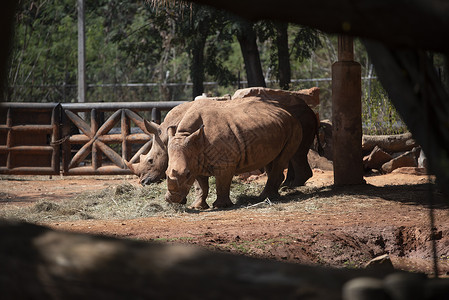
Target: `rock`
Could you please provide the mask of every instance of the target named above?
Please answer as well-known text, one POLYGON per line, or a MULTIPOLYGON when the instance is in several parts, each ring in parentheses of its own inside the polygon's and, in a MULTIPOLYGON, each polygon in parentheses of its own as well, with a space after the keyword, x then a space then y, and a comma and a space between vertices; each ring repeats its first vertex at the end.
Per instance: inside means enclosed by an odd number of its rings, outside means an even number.
POLYGON ((428 164, 427 159, 423 151, 421 149, 420 154, 418 158, 418 166, 419 168, 423 168, 428 169, 428 164))
POLYGON ((308 153, 308 160, 309 164, 312 169, 317 169, 333 171, 333 163, 325 157, 320 156, 315 150, 310 149, 308 153))
POLYGON ((415 167, 400 167, 402 168, 398 168, 392 171, 392 173, 398 173, 412 175, 428 175, 428 173, 426 169, 425 168, 415 167))
POLYGON ((412 151, 408 151, 401 155, 389 161, 382 165, 382 171, 385 173, 390 173, 394 170, 398 168, 405 167, 417 167, 417 163, 416 154, 412 149, 412 151))
POLYGON ((426 299, 447 299, 449 294, 449 280, 447 279, 433 279, 427 281, 426 284, 425 288, 426 292, 426 299))
POLYGON ((368 269, 373 269, 385 271, 394 271, 394 267, 388 254, 386 254, 376 257, 365 264, 365 268, 368 269))
POLYGON ((426 278, 425 274, 409 273, 394 273, 387 276, 384 280, 384 287, 386 291, 391 298, 395 300, 418 300, 425 299, 424 294, 426 278))
POLYGON ((379 279, 367 277, 361 277, 348 281, 343 287, 343 300, 388 300, 390 299, 384 290, 382 281, 379 279))
POLYGON ((382 165, 391 160, 392 156, 384 151, 380 148, 380 147, 376 146, 375 147, 369 155, 364 157, 363 159, 364 167, 366 170, 374 169, 378 170, 382 168, 382 165))
POLYGON ((202 95, 197 96, 193 99, 195 100, 208 98, 208 97, 207 93, 202 93, 202 95))
POLYGON ((205 93, 201 94, 203 95, 196 96, 194 100, 203 99, 209 99, 219 101, 226 101, 231 99, 231 96, 228 94, 224 95, 220 97, 210 97, 205 93))

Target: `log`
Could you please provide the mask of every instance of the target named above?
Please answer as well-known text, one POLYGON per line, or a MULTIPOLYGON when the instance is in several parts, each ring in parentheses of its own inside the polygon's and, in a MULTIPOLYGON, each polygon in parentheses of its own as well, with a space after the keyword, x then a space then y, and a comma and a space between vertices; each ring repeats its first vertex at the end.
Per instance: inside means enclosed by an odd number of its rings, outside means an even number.
POLYGON ((418 166, 417 162, 417 158, 418 148, 414 148, 412 151, 408 151, 393 159, 383 164, 381 168, 384 173, 389 173, 396 169, 404 167, 412 167, 414 168, 418 166))
POLYGON ((363 160, 365 170, 376 169, 376 170, 380 170, 383 164, 387 163, 389 161, 393 158, 392 156, 381 149, 376 145, 370 154, 364 157, 363 160))
POLYGON ((341 299, 341 289, 345 282, 359 276, 383 276, 368 270, 349 270, 307 266, 295 264, 264 260, 224 253, 214 252, 191 246, 126 240, 107 237, 57 231, 45 227, 23 223, 0 222, 0 287, 2 299, 81 299, 85 298, 104 299, 275 299, 341 299))
POLYGON ((412 137, 412 133, 408 132, 407 133, 395 135, 362 135, 362 151, 371 151, 377 146, 383 150, 390 153, 399 152, 411 151, 414 147, 418 146, 416 142, 412 137))

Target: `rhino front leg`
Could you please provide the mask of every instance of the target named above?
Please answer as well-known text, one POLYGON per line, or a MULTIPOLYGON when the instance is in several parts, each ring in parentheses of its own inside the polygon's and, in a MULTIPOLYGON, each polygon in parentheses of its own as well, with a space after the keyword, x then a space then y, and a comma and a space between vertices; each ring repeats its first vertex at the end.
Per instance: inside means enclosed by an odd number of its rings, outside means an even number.
POLYGON ((209 206, 206 201, 208 195, 209 187, 208 177, 206 176, 198 176, 195 181, 194 185, 195 189, 195 200, 190 207, 190 208, 195 209, 207 209, 210 207, 209 206))
POLYGON ((230 188, 234 172, 232 172, 230 176, 229 174, 224 175, 216 176, 216 186, 217 198, 213 205, 214 208, 224 208, 228 207, 233 206, 233 202, 230 199, 230 188))

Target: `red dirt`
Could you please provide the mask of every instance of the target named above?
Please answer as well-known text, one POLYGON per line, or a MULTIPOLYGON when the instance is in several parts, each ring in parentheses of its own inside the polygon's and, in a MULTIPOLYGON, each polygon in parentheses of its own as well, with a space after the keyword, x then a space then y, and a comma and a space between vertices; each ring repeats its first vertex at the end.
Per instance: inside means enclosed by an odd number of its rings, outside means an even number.
MULTIPOLYGON (((333 187, 332 171, 314 170, 314 175, 307 183, 305 188, 291 191, 290 195, 297 197, 296 201, 285 201, 271 206, 248 208, 241 207, 227 210, 188 211, 179 215, 125 220, 85 220, 44 224, 57 229, 106 235, 125 238, 195 244, 216 250, 235 252, 256 257, 308 264, 318 264, 339 267, 361 267, 372 258, 389 253, 395 268, 432 273, 432 241, 436 242, 440 274, 448 274, 449 270, 449 226, 447 222, 449 202, 438 192, 429 192, 428 176, 397 173, 366 177, 367 185, 350 187, 333 187), (428 199, 431 193, 436 204, 434 211, 436 228, 434 236, 430 233, 428 199), (313 193, 304 193, 305 189, 314 189, 313 193)), ((52 177, 16 177, 9 180, 6 176, 0 182, 0 208, 5 209, 10 205, 28 205, 44 197, 49 200, 63 201, 82 191, 103 189, 109 186, 116 186, 126 181, 137 186, 137 179, 131 176, 121 177, 52 177)))

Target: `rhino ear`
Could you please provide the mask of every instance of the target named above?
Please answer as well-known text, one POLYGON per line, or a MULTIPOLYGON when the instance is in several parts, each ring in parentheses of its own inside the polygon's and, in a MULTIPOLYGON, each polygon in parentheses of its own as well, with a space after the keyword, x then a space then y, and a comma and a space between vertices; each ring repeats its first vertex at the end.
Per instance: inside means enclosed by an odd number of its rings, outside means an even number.
POLYGON ((159 124, 152 122, 148 122, 145 118, 144 121, 145 127, 148 132, 148 133, 152 134, 159 135, 160 129, 160 125, 157 125, 159 124))
POLYGON ((167 134, 169 138, 173 137, 175 135, 176 131, 176 126, 169 126, 167 129, 167 134))
POLYGON ((204 135, 204 125, 201 125, 199 129, 194 132, 185 139, 184 144, 187 145, 191 143, 193 143, 200 140, 204 135))

